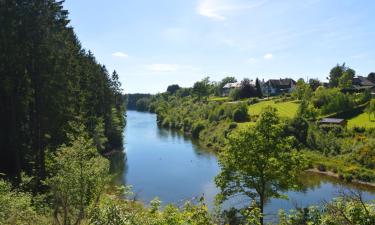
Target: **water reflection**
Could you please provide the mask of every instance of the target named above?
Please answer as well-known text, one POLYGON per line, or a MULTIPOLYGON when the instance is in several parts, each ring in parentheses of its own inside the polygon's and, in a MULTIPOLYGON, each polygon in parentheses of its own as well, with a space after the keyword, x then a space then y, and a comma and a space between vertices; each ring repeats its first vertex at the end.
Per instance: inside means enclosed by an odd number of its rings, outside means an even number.
MULTIPOLYGON (((203 148, 199 144, 182 133, 157 127, 156 116, 153 114, 128 111, 126 133, 125 141, 126 145, 126 158, 121 174, 121 178, 122 182, 133 185, 133 190, 137 195, 139 199, 148 202, 157 196, 161 199, 163 204, 170 203, 180 204, 185 201, 198 198, 204 194, 208 204, 212 207, 215 196, 219 191, 215 185, 214 178, 219 173, 219 166, 215 155, 211 152, 203 148)), ((314 204, 319 204, 323 201, 328 201, 338 196, 338 191, 344 188, 363 191, 365 200, 374 199, 375 190, 362 185, 348 184, 334 178, 311 173, 305 173, 300 179, 302 185, 298 191, 287 191, 285 194, 289 195, 289 200, 277 199, 272 199, 266 204, 265 213, 271 218, 276 215, 279 209, 283 209, 287 211, 294 208, 296 205, 304 207, 314 204)), ((248 206, 250 199, 244 196, 239 195, 225 202, 222 208, 227 208, 234 207, 239 208, 248 206)), ((117 167, 122 168, 121 164, 117 167)))

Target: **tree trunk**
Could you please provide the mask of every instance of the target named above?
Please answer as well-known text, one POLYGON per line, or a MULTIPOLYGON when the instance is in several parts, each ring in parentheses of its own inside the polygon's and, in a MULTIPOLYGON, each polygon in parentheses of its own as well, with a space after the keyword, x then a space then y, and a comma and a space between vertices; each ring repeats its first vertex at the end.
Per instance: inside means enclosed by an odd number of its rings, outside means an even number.
POLYGON ((264 209, 264 195, 262 194, 260 194, 260 202, 259 204, 261 216, 260 214, 260 224, 263 225, 264 223, 264 215, 263 217, 264 209))

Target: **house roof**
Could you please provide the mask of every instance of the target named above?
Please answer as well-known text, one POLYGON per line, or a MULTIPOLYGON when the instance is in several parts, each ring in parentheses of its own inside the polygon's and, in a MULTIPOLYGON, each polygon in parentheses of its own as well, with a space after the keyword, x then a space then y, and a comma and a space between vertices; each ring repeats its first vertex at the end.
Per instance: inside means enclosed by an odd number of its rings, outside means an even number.
POLYGON ((340 124, 346 120, 339 118, 324 118, 320 120, 319 123, 323 123, 336 124, 340 124))
POLYGON ((240 88, 241 84, 237 82, 238 83, 227 83, 226 86, 225 84, 223 88, 226 89, 236 88, 240 88))
POLYGON ((296 84, 296 83, 293 79, 287 78, 285 79, 271 79, 266 82, 267 85, 277 88, 290 88, 292 84, 296 84))
POLYGON ((352 82, 353 86, 375 86, 375 84, 371 82, 368 78, 362 76, 358 76, 354 78, 353 78, 352 82))

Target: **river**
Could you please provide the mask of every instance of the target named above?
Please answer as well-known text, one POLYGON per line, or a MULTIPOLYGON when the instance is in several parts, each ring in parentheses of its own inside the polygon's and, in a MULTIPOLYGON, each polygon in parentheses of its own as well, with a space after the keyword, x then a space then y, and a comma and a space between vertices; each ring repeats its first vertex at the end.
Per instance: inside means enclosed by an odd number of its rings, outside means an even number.
MULTIPOLYGON (((203 149, 196 143, 189 138, 179 133, 158 127, 156 123, 156 114, 133 111, 127 111, 127 124, 125 132, 125 142, 126 160, 121 182, 132 185, 137 199, 147 203, 157 195, 164 205, 170 203, 181 205, 184 201, 194 199, 204 195, 208 205, 212 207, 215 196, 218 192, 214 182, 214 178, 218 173, 220 169, 215 154, 203 149)), ((320 204, 325 201, 328 201, 337 196, 340 191, 345 190, 355 190, 362 191, 364 198, 368 200, 375 199, 375 190, 360 185, 348 184, 334 178, 324 176, 311 173, 306 173, 303 177, 302 181, 305 187, 303 191, 290 191, 286 193, 289 197, 289 200, 279 199, 271 199, 267 204, 265 208, 265 214, 271 216, 275 216, 279 209, 289 210, 295 208, 295 206, 304 207, 314 204, 320 204)), ((248 204, 249 200, 242 197, 237 197, 225 203, 226 207, 239 207, 248 204)))

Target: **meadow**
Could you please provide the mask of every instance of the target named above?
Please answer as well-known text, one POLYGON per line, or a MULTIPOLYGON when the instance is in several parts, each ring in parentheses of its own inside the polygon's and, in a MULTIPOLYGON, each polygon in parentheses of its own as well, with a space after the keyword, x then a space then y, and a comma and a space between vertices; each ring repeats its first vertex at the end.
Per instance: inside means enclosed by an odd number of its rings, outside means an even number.
POLYGON ((299 103, 295 101, 281 102, 277 102, 273 100, 270 100, 266 101, 262 101, 255 104, 249 106, 249 112, 251 116, 258 115, 261 113, 262 109, 268 106, 272 106, 278 110, 279 116, 284 117, 293 118, 297 112, 299 105, 299 103))

